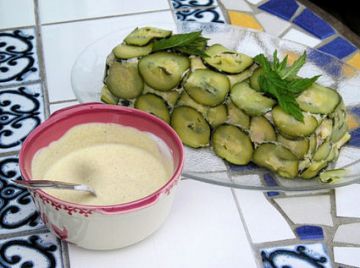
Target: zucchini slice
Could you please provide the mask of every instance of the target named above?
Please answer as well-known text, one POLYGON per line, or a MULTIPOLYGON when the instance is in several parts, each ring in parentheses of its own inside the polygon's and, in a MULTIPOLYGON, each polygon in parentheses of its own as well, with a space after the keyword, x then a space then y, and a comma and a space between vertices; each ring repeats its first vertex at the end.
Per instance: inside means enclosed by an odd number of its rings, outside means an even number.
POLYGON ((315 152, 317 148, 317 139, 315 134, 311 135, 309 138, 308 136, 309 142, 309 147, 308 154, 312 156, 315 152))
POLYGON ((245 165, 249 163, 252 157, 253 151, 253 147, 249 137, 241 130, 238 127, 229 125, 222 125, 216 128, 212 136, 212 146, 215 154, 233 164, 240 165, 245 165))
POLYGON ((272 111, 273 120, 275 124, 279 131, 287 136, 294 137, 294 138, 301 137, 305 137, 311 135, 316 129, 318 125, 318 122, 314 116, 308 114, 304 114, 304 122, 297 121, 294 117, 284 112, 280 107, 281 106, 276 106, 272 111))
POLYGON ((205 117, 208 107, 198 103, 188 95, 186 91, 182 91, 182 92, 176 104, 176 106, 188 106, 196 110, 202 114, 205 117))
POLYGON ((227 105, 228 115, 227 123, 231 124, 232 125, 238 126, 243 129, 248 130, 250 126, 250 117, 235 105, 233 103, 229 98, 227 105))
POLYGON ((208 109, 205 117, 206 119, 213 128, 214 128, 224 123, 227 119, 227 109, 225 105, 224 104, 220 104, 220 105, 213 107, 209 107, 208 109))
POLYGON ((230 88, 230 84, 228 79, 225 75, 212 71, 205 69, 198 69, 191 73, 188 78, 184 84, 184 88, 190 96, 192 98, 197 102, 204 105, 211 106, 216 106, 224 102, 225 99, 230 88))
POLYGON ((252 141, 253 142, 258 144, 271 141, 275 141, 276 139, 276 135, 273 127, 271 124, 265 117, 261 116, 256 116, 258 117, 252 117, 250 124, 250 137, 252 141))
POLYGON ((169 107, 173 108, 175 105, 180 95, 180 93, 179 92, 175 90, 165 91, 159 91, 152 88, 146 84, 144 86, 143 94, 150 93, 157 95, 164 99, 169 106, 169 107))
POLYGON ((316 131, 316 134, 319 139, 324 140, 331 136, 333 127, 333 123, 331 119, 324 119, 318 127, 316 131))
POLYGON ((185 71, 189 68, 190 64, 188 57, 179 55, 174 53, 164 52, 159 52, 152 54, 148 55, 139 60, 139 71, 145 82, 151 87, 157 90, 166 91, 174 88, 178 85, 182 78, 185 71))
POLYGON ((232 101, 238 108, 242 109, 246 113, 251 116, 257 116, 262 115, 271 110, 271 108, 275 105, 275 101, 273 99, 265 97, 261 93, 254 90, 250 88, 249 84, 245 82, 241 82, 236 84, 231 90, 230 96, 232 101))
POLYGON ((206 63, 220 72, 224 72, 232 74, 240 73, 247 68, 253 63, 253 59, 247 55, 230 50, 219 44, 214 44, 208 48, 205 52, 208 56, 203 58, 206 63))
POLYGON ((101 91, 101 101, 107 104, 118 104, 119 100, 119 98, 113 95, 107 87, 108 86, 104 85, 101 91))
POLYGON ((120 63, 115 61, 110 67, 108 72, 109 72, 105 82, 107 86, 111 93, 117 97, 127 99, 131 99, 136 97, 140 95, 144 88, 144 83, 138 71, 138 64, 134 62, 126 62, 120 63))
POLYGON ((150 54, 152 50, 152 44, 150 44, 146 46, 141 47, 137 46, 133 46, 124 44, 119 44, 121 45, 117 45, 113 50, 113 53, 117 59, 128 59, 137 57, 141 57, 150 54))
POLYGON ((327 166, 328 162, 323 160, 324 161, 312 162, 311 165, 300 174, 300 177, 304 179, 310 179, 314 177, 323 169, 327 166))
POLYGON ((227 120, 227 111, 226 106, 222 104, 214 107, 209 107, 198 103, 191 98, 186 92, 187 91, 182 91, 181 95, 176 104, 178 106, 188 106, 195 109, 196 110, 202 114, 209 124, 213 127, 215 127, 223 123, 227 120))
POLYGON ((136 108, 154 115, 158 117, 168 123, 170 122, 170 115, 168 109, 164 100, 160 97, 150 93, 149 93, 142 95, 136 99, 134 106, 136 108))
POLYGON ((287 178, 293 178, 297 176, 298 172, 298 160, 296 156, 292 152, 281 145, 277 144, 267 143, 263 143, 256 148, 254 154, 253 158, 253 162, 259 166, 264 167, 271 170, 275 172, 281 176, 287 178))
POLYGON ((296 100, 302 110, 308 112, 320 114, 328 114, 334 111, 338 104, 340 103, 341 99, 340 95, 334 90, 329 88, 324 87, 314 83, 314 84, 304 91, 298 96, 296 100))
POLYGON ((251 77, 253 72, 252 68, 250 68, 238 74, 231 75, 227 75, 228 78, 230 82, 230 86, 232 87, 237 83, 243 82, 244 81, 250 77, 251 77))
POLYGON ((255 89, 256 91, 260 91, 260 89, 259 78, 262 73, 262 69, 261 67, 255 70, 250 78, 250 84, 251 88, 255 89))
POLYGON ((200 57, 190 57, 190 61, 191 71, 194 71, 198 69, 207 69, 207 68, 203 63, 203 62, 200 57))
POLYGON ((179 106, 174 109, 171 118, 171 125, 177 133, 185 145, 189 146, 194 148, 205 147, 209 145, 210 137, 210 128, 208 124, 204 118, 201 113, 190 107, 186 106, 179 106))
POLYGON ((298 159, 303 159, 306 154, 309 150, 309 146, 310 142, 308 138, 304 138, 295 140, 288 139, 279 134, 277 138, 277 141, 285 147, 289 149, 298 159))
POLYGON ((131 45, 140 46, 144 46, 148 44, 149 42, 155 38, 164 38, 168 37, 173 33, 170 31, 152 27, 144 27, 140 28, 137 28, 132 31, 124 40, 126 44, 131 45))

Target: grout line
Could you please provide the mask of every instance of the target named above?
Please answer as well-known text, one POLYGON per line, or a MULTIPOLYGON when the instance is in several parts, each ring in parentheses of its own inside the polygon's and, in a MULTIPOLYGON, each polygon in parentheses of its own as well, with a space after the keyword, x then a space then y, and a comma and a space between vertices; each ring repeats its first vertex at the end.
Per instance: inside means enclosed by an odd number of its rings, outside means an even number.
POLYGON ((17 149, 16 151, 12 151, 1 153, 0 152, 0 157, 17 157, 19 152, 17 149))
MULTIPOLYGON (((90 21, 101 20, 113 18, 124 17, 136 15, 150 14, 155 13, 163 12, 167 11, 171 11, 171 9, 170 8, 166 8, 167 9, 154 10, 142 12, 137 12, 129 13, 118 15, 113 15, 98 17, 85 18, 81 19, 77 19, 66 21, 55 22, 39 24, 39 25, 44 26, 48 26, 66 24, 79 22, 90 21)), ((39 0, 33 0, 37 2, 39 0)))
POLYGON ((39 79, 37 79, 37 80, 21 82, 22 83, 12 83, 4 85, 0 85, 0 90, 11 88, 17 88, 25 86, 40 84, 41 84, 41 80, 39 79))
POLYGON ((62 261, 63 265, 64 268, 70 268, 71 266, 70 262, 69 251, 67 242, 63 241, 64 240, 59 240, 61 252, 62 261))
POLYGON ((239 217, 245 231, 248 243, 252 249, 253 255, 255 262, 258 267, 263 267, 263 264, 261 260, 258 248, 256 248, 254 243, 253 243, 250 235, 249 230, 246 223, 245 218, 243 214, 234 190, 233 188, 230 188, 235 204, 236 205, 239 217))
POLYGON ((37 229, 27 230, 20 231, 12 233, 1 234, 0 237, 1 240, 14 238, 17 237, 30 236, 28 235, 42 234, 47 233, 50 231, 47 229, 48 228, 44 226, 37 229))
POLYGON ((31 29, 35 27, 35 25, 29 25, 25 26, 20 26, 14 27, 4 28, 0 28, 0 32, 10 31, 17 30, 26 30, 31 29))
POLYGON ((75 102, 79 100, 77 99, 70 99, 66 100, 54 101, 52 103, 50 100, 49 105, 60 104, 71 102, 75 102))
POLYGON ((37 50, 40 75, 42 79, 41 84, 42 84, 42 88, 44 101, 44 105, 45 119, 49 117, 50 113, 49 104, 49 95, 47 81, 46 77, 45 62, 43 50, 43 46, 41 28, 41 23, 39 7, 39 0, 34 0, 35 17, 36 25, 35 29, 37 41, 36 43, 37 45, 37 50))

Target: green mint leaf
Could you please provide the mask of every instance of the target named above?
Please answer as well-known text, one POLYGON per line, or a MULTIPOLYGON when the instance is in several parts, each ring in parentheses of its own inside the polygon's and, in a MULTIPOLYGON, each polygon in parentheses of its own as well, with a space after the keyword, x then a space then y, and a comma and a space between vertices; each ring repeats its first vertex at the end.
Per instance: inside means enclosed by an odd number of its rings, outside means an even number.
POLYGON ((254 61, 258 64, 263 68, 265 72, 268 72, 272 70, 270 61, 266 58, 264 54, 258 54, 258 55, 254 57, 254 61))
POLYGON ((287 54, 280 64, 278 69, 276 71, 279 73, 283 72, 287 67, 288 57, 288 56, 287 54))
POLYGON ((280 98, 279 106, 287 113, 294 117, 297 120, 301 122, 303 122, 304 116, 296 100, 293 96, 289 95, 285 95, 280 98))
POLYGON ((290 78, 294 78, 297 74, 301 68, 305 63, 306 59, 306 52, 304 52, 302 56, 301 56, 289 67, 285 69, 280 74, 280 75, 282 78, 283 79, 290 78))
POLYGON ((175 34, 168 38, 155 41, 153 44, 152 50, 153 52, 162 50, 171 49, 176 49, 180 51, 182 49, 184 53, 191 55, 204 55, 200 50, 205 50, 207 43, 208 39, 201 36, 201 31, 197 31, 199 32, 194 32, 182 34, 175 34))
POLYGON ((311 86, 320 76, 318 76, 320 75, 309 78, 307 78, 295 79, 288 82, 288 91, 292 92, 297 94, 300 93, 311 86))

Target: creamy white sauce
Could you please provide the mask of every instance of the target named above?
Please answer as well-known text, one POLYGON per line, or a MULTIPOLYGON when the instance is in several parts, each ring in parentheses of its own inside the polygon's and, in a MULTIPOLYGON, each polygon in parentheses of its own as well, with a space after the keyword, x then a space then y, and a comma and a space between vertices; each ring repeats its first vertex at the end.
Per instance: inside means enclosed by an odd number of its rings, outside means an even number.
POLYGON ((62 137, 36 153, 32 162, 32 178, 37 179, 57 180, 67 182, 87 184, 96 190, 97 198, 88 193, 67 190, 43 189, 48 193, 63 200, 80 204, 103 205, 121 204, 142 198, 154 192, 163 186, 171 177, 173 170, 172 160, 168 151, 164 151, 164 146, 160 144, 150 135, 130 127, 126 127, 115 124, 91 123, 77 126, 72 128, 62 137))

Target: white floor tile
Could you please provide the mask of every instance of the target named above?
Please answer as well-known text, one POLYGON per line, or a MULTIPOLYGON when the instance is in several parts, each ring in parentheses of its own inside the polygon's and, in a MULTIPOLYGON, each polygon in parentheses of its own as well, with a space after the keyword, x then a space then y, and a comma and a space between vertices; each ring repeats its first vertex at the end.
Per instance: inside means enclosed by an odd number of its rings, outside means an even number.
MULTIPOLYGON (((76 59, 83 49, 104 35, 111 33, 119 29, 124 29, 128 28, 129 32, 138 25, 155 25, 160 23, 175 24, 170 10, 161 12, 152 13, 114 18, 104 19, 92 21, 86 21, 70 23, 44 26, 42 30, 43 42, 45 58, 45 62, 49 93, 50 102, 65 100, 75 99, 75 95, 72 91, 70 81, 71 69, 76 59)), ((119 35, 119 43, 122 41, 119 35)))
POLYGON ((78 101, 69 101, 71 102, 58 103, 54 104, 50 104, 50 114, 54 113, 54 112, 59 110, 63 108, 69 107, 70 106, 75 105, 79 103, 78 101))
POLYGON ((21 27, 35 25, 35 20, 33 0, 0 0, 0 29, 10 28, 17 27, 21 27))
POLYGON ((300 31, 295 29, 292 29, 288 31, 282 38, 300 43, 310 47, 314 47, 321 43, 321 40, 317 38, 311 36, 300 31))
POLYGON ((350 265, 348 266, 360 267, 360 248, 348 247, 334 247, 334 256, 335 262, 343 264, 350 265))
POLYGON ((339 226, 334 236, 334 242, 349 243, 353 244, 360 245, 360 237, 359 232, 360 228, 360 224, 359 222, 355 222, 355 223, 344 224, 339 226), (359 235, 354 235, 357 234, 359 235))
POLYGON ((337 216, 342 217, 355 217, 360 218, 360 212, 359 208, 360 200, 360 184, 353 184, 355 185, 344 186, 346 187, 337 188, 335 191, 336 208, 336 212, 337 216))
POLYGON ((287 216, 296 224, 319 224, 324 225, 333 226, 332 218, 330 212, 331 208, 329 195, 321 195, 317 196, 292 197, 282 198, 275 199, 275 200, 287 216))
POLYGON ((200 268, 237 267, 256 267, 255 262, 240 219, 231 191, 227 188, 187 180, 180 183, 171 214, 161 229, 149 238, 135 245, 120 250, 104 252, 88 251, 69 244, 69 252, 71 267, 85 267, 89 268, 96 267, 122 267, 141 268, 145 266, 150 268, 167 267, 175 268, 192 267, 200 268))
POLYGON ((45 24, 48 23, 62 22, 82 19, 108 16, 121 15, 133 13, 137 13, 169 9, 169 4, 167 0, 154 0, 150 1, 136 0, 124 0, 120 1, 116 0, 104 0, 100 1, 96 0, 79 0, 75 1, 71 0, 40 0, 40 9, 41 23, 45 24))
POLYGON ((266 32, 272 35, 277 36, 278 36, 283 33, 286 29, 290 27, 290 23, 275 16, 267 13, 262 12, 254 16, 256 17, 256 18, 261 24, 264 28, 266 32))
POLYGON ((282 240, 296 238, 288 224, 281 214, 272 206, 262 192, 246 190, 235 190, 236 196, 237 198, 248 229, 251 237, 254 243, 282 240))
POLYGON ((247 2, 252 3, 250 4, 256 5, 263 1, 264 0, 247 0, 247 2))
POLYGON ((250 4, 247 4, 245 0, 235 0, 237 1, 231 0, 221 0, 222 3, 227 10, 245 11, 249 12, 253 12, 253 11, 249 5, 250 4))

